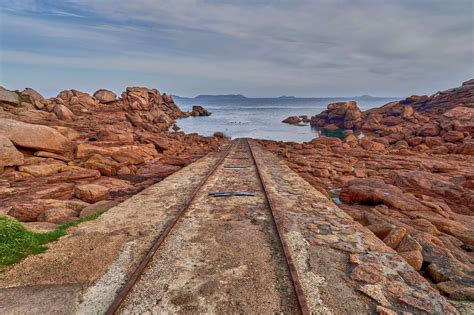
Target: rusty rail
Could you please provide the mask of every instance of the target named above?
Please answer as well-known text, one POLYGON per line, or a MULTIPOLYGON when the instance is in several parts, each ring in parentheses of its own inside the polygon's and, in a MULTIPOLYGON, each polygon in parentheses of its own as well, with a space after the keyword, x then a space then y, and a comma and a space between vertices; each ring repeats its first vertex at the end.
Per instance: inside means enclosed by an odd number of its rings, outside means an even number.
POLYGON ((271 215, 275 224, 276 229, 285 258, 290 275, 297 300, 302 314, 307 315, 311 314, 307 302, 299 277, 298 273, 292 258, 288 244, 284 235, 284 233, 279 221, 279 219, 275 212, 273 204, 268 192, 268 189, 265 183, 260 169, 259 164, 256 159, 251 144, 247 138, 247 143, 258 174, 259 179, 263 189, 270 208, 271 215))
POLYGON ((177 213, 173 219, 166 224, 164 230, 154 242, 138 266, 122 288, 120 290, 105 314, 110 315, 115 314, 124 300, 138 281, 148 265, 173 228, 187 210, 202 187, 228 155, 234 143, 230 143, 220 158, 199 183, 182 207, 177 213))

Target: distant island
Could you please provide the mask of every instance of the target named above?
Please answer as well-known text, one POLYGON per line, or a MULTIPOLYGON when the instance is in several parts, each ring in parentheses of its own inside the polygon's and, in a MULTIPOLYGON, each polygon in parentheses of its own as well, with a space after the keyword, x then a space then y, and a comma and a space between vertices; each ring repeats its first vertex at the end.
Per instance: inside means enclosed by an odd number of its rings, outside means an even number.
POLYGON ((199 95, 195 97, 185 97, 176 95, 172 95, 173 98, 179 100, 211 101, 234 101, 254 99, 271 99, 286 100, 284 99, 293 100, 316 100, 329 99, 353 100, 364 99, 401 99, 400 97, 386 96, 373 96, 365 94, 365 95, 345 97, 339 97, 335 96, 329 97, 307 97, 287 96, 285 95, 277 97, 248 97, 241 94, 210 95, 204 94, 206 95, 199 95))

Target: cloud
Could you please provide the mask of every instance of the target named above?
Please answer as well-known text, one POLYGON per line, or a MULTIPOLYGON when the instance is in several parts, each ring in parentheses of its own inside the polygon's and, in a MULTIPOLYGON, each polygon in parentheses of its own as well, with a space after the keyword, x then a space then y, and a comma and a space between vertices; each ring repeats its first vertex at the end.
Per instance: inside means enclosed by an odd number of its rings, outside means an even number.
MULTIPOLYGON (((431 1, 319 0, 248 1, 186 0, 161 1, 151 0, 67 0, 63 1, 14 1, 8 6, 11 10, 3 16, 3 36, 9 45, 7 56, 2 62, 6 64, 32 63, 65 68, 96 67, 105 71, 119 67, 130 71, 152 73, 165 73, 173 79, 189 76, 201 80, 227 80, 229 84, 223 93, 236 89, 258 94, 258 85, 267 93, 275 94, 337 95, 367 92, 405 95, 416 92, 428 93, 434 90, 454 86, 473 75, 473 33, 472 2, 460 0, 455 2, 431 1), (11 56, 14 50, 17 57, 11 56)), ((194 92, 192 84, 187 80, 186 88, 194 92)))

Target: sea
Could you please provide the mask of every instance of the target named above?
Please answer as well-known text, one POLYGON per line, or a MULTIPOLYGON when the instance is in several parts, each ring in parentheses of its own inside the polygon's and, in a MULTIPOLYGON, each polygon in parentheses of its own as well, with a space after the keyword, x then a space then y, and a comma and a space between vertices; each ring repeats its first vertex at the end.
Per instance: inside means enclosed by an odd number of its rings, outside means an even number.
POLYGON ((365 110, 383 105, 389 102, 400 99, 392 97, 375 97, 367 96, 348 98, 327 97, 323 98, 307 98, 289 97, 267 98, 250 98, 240 95, 208 96, 204 95, 193 98, 186 98, 173 96, 176 104, 184 111, 190 111, 193 105, 200 105, 212 113, 209 117, 190 117, 177 120, 177 124, 185 133, 195 133, 206 136, 210 136, 215 132, 222 132, 230 138, 241 138, 239 137, 274 140, 279 141, 306 142, 323 135, 334 135, 322 130, 308 125, 298 126, 282 123, 284 119, 290 116, 299 116, 304 115, 313 116, 326 109, 328 104, 336 102, 355 100, 361 110, 365 110))

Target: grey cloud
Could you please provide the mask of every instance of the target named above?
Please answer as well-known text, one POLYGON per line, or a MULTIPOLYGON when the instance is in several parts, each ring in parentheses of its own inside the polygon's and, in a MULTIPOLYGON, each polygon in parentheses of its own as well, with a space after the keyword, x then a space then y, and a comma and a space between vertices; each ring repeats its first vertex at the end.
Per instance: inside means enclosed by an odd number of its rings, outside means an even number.
MULTIPOLYGON (((245 91, 256 91, 255 87, 249 85, 275 86, 275 96, 284 88, 291 89, 284 94, 294 93, 336 95, 340 86, 345 85, 351 94, 367 91, 401 95, 441 88, 448 80, 453 86, 473 76, 473 49, 472 44, 473 28, 472 5, 471 1, 396 1, 354 0, 243 1, 175 0, 171 1, 139 0, 67 0, 71 10, 64 11, 100 21, 89 24, 79 21, 58 27, 57 22, 40 20, 35 17, 10 17, 20 23, 25 32, 30 31, 44 37, 61 38, 82 39, 75 47, 96 47, 88 58, 71 60, 72 64, 88 61, 100 67, 113 67, 125 57, 138 63, 135 68, 154 72, 165 71, 170 74, 185 76, 186 72, 206 78, 229 80, 229 91, 236 85, 245 91), (28 25, 28 19, 36 21, 34 25, 28 25), (109 59, 106 54, 115 55, 109 59)), ((43 11, 35 1, 18 2, 17 10, 43 11)), ((67 49, 60 49, 57 54, 67 54, 67 49)), ((47 62, 54 62, 54 58, 49 58, 47 62)), ((133 64, 124 67, 134 68, 133 64)))

